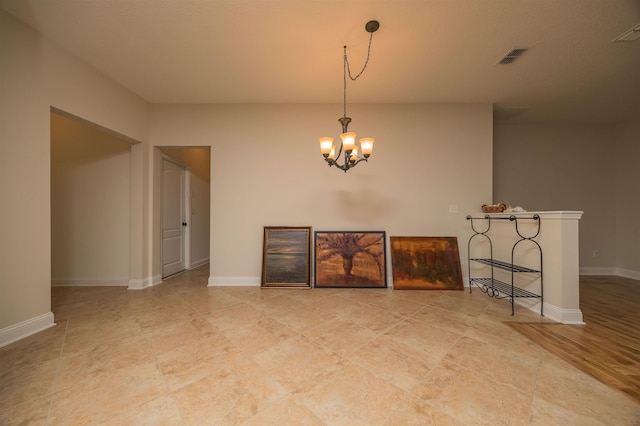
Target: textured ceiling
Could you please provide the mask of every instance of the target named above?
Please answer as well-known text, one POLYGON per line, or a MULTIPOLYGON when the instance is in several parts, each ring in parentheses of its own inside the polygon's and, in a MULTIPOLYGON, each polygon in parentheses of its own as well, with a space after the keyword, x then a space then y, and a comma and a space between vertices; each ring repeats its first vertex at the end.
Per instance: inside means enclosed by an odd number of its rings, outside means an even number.
POLYGON ((357 73, 366 58, 368 35, 363 26, 370 19, 380 20, 380 29, 374 35, 370 62, 362 77, 348 86, 348 102, 372 103, 493 102, 497 118, 514 122, 583 123, 614 123, 636 116, 640 110, 640 42, 611 42, 616 37, 640 23, 640 0, 186 0, 0 0, 1 7, 151 103, 342 103, 342 46, 347 44, 350 63, 357 73), (496 65, 499 60, 514 47, 530 48, 512 65, 496 65))

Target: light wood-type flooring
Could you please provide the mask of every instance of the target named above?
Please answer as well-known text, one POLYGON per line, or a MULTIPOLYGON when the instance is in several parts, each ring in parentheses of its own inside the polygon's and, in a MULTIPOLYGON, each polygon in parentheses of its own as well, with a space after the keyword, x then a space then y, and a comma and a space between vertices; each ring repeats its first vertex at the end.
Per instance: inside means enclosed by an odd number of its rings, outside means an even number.
MULTIPOLYGON (((466 425, 640 425, 640 401, 597 380, 510 327, 509 322, 542 323, 549 322, 536 313, 517 306, 514 318, 508 301, 491 299, 481 292, 455 291, 417 291, 385 289, 261 289, 257 287, 207 287, 208 265, 170 278, 158 286, 138 291, 117 287, 72 287, 52 289, 52 308, 58 325, 0 349, 0 425, 466 425)), ((615 313, 601 314, 616 317, 620 305, 614 304, 615 313)))
POLYGON ((580 305, 586 325, 573 325, 530 323, 511 323, 511 326, 544 348, 566 360, 578 368, 608 385, 621 390, 640 401, 640 281, 614 276, 581 276, 580 281, 580 305))

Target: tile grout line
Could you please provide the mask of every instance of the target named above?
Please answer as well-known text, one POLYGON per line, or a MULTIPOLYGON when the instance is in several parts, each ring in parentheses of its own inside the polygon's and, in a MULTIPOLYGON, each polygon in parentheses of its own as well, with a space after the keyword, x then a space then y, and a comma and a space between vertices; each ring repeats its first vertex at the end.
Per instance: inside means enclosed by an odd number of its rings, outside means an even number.
POLYGON ((51 396, 48 409, 46 425, 50 424, 51 417, 51 413, 56 392, 57 384, 61 371, 64 348, 66 341, 69 325, 71 314, 69 313, 65 322, 65 326, 61 345, 60 346, 57 369, 55 378, 52 385, 51 396))
POLYGON ((529 411, 529 423, 531 423, 533 418, 533 414, 534 404, 536 394, 538 386, 538 380, 543 361, 543 348, 539 346, 539 356, 538 365, 536 371, 534 384, 530 402, 529 411))

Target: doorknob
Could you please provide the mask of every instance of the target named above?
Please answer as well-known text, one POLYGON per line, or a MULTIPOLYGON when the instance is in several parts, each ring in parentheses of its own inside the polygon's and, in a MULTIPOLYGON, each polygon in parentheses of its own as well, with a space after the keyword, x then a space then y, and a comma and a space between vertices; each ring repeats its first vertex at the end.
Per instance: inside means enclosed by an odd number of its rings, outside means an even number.
POLYGON ((182 222, 182 226, 187 226, 187 223, 186 222, 182 222))

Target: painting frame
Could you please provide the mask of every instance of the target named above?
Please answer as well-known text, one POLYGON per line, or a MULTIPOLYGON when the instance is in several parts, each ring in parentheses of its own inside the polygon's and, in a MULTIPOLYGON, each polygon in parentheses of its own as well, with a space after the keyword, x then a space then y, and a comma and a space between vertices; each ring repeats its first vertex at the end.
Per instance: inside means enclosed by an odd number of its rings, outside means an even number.
POLYGON ((314 288, 387 288, 386 261, 386 231, 315 231, 314 236, 314 288))
POLYGON ((263 226, 263 250, 261 284, 261 288, 311 288, 311 242, 312 226, 263 226))
POLYGON ((390 236, 390 243, 392 270, 393 288, 399 290, 464 290, 464 283, 458 246, 457 237, 420 237, 390 236))

